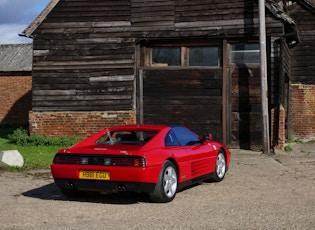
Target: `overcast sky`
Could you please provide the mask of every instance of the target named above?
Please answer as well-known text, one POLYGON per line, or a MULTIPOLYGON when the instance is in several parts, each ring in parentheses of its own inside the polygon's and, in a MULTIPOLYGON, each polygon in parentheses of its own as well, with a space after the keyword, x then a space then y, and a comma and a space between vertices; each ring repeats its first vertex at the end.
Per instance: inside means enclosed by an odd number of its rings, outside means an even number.
POLYGON ((12 44, 27 43, 31 43, 33 39, 18 36, 27 26, 31 24, 34 19, 36 18, 49 2, 49 0, 0 0, 0 44, 12 44))

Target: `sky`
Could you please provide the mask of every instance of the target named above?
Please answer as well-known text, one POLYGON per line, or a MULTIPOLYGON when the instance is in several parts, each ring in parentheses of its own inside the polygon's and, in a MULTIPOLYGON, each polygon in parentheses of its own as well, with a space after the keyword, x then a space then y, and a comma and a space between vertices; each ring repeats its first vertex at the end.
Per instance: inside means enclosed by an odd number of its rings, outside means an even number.
POLYGON ((46 6, 50 0, 0 0, 0 44, 13 44, 32 43, 32 39, 24 37, 18 35, 33 22, 33 21, 40 13, 46 6))

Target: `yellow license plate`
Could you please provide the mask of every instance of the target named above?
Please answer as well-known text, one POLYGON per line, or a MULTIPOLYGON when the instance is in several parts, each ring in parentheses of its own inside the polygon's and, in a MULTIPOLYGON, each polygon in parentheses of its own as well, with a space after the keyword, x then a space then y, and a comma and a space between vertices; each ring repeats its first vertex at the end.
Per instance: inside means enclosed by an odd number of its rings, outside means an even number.
POLYGON ((107 171, 87 171, 83 170, 79 172, 79 178, 82 179, 86 179, 103 180, 110 180, 110 173, 107 171))

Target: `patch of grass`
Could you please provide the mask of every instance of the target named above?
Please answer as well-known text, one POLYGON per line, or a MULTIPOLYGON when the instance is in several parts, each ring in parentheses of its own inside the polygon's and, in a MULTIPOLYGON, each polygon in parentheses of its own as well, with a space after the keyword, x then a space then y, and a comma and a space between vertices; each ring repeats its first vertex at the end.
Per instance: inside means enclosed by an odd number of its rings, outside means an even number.
POLYGON ((295 143, 304 143, 303 140, 299 139, 295 139, 295 143))
POLYGON ((291 146, 289 145, 288 145, 284 147, 284 150, 287 151, 292 151, 293 150, 291 146))
POLYGON ((295 141, 294 137, 290 136, 288 139, 288 143, 294 143, 295 141))
POLYGON ((49 168, 56 153, 59 149, 70 146, 82 139, 83 138, 64 137, 60 139, 55 138, 52 142, 50 138, 42 136, 36 136, 40 141, 35 140, 34 137, 28 135, 28 131, 23 127, 6 127, 0 126, 0 151, 9 150, 18 150, 24 159, 24 166, 20 168, 18 167, 0 167, 2 170, 17 171, 23 171, 33 169, 45 169, 49 168))

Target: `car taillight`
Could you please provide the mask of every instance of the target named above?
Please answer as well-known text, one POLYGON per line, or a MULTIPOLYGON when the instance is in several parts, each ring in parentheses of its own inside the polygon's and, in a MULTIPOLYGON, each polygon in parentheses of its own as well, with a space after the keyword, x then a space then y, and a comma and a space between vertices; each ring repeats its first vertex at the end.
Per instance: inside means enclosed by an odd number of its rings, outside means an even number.
POLYGON ((146 167, 146 162, 144 158, 140 158, 138 159, 134 159, 134 167, 146 167))
POLYGON ((60 156, 58 155, 57 154, 54 158, 53 163, 58 164, 62 163, 62 160, 60 156))
POLYGON ((142 167, 146 167, 146 163, 145 158, 141 157, 126 157, 122 158, 115 158, 111 159, 111 166, 125 166, 142 167))
POLYGON ((88 165, 110 166, 119 166, 140 167, 146 167, 146 161, 144 157, 130 156, 123 156, 95 155, 91 155, 71 154, 56 154, 56 155, 53 161, 54 164, 67 164, 88 165))
POLYGON ((74 154, 74 156, 65 154, 56 154, 53 161, 54 164, 81 164, 82 162, 81 163, 81 158, 79 156, 75 156, 74 154))

